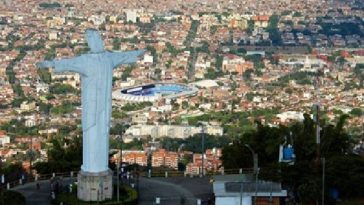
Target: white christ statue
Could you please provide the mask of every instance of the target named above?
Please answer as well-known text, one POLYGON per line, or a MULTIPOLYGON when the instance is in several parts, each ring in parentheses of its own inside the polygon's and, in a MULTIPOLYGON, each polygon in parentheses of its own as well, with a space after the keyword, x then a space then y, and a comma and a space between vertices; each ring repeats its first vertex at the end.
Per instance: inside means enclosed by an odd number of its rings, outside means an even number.
POLYGON ((38 68, 54 68, 54 72, 63 72, 67 71, 79 73, 81 77, 81 93, 82 115, 83 145, 83 163, 81 167, 81 171, 89 173, 98 173, 108 171, 109 132, 112 107, 112 85, 113 69, 122 64, 129 64, 134 63, 138 60, 138 56, 142 55, 145 51, 141 50, 120 52, 114 52, 106 51, 98 31, 94 29, 86 29, 86 37, 90 52, 73 58, 49 61, 44 61, 36 64, 38 68))

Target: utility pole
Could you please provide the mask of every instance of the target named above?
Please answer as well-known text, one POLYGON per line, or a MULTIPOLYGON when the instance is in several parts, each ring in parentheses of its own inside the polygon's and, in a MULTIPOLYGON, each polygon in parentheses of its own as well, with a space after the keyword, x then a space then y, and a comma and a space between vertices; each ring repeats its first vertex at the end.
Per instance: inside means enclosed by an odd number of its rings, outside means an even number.
MULTIPOLYGON (((120 187, 119 182, 120 184, 119 180, 119 176, 120 162, 120 156, 119 154, 119 159, 117 161, 117 167, 116 165, 117 173, 117 202, 119 202, 119 197, 120 187)), ((120 152, 119 153, 120 155, 120 152)))
POLYGON ((205 132, 205 128, 203 124, 202 129, 202 148, 201 152, 202 156, 202 176, 204 176, 204 144, 205 142, 204 143, 205 138, 204 140, 205 132))
POLYGON ((321 159, 320 158, 321 153, 320 152, 320 140, 321 142, 320 135, 320 129, 321 131, 320 124, 320 116, 319 118, 320 112, 320 106, 321 105, 317 104, 315 106, 314 104, 316 111, 316 115, 315 119, 316 123, 316 139, 317 149, 316 147, 317 160, 321 159))
POLYGON ((255 153, 253 149, 247 144, 244 144, 244 146, 248 148, 252 154, 253 158, 253 171, 255 175, 255 190, 254 205, 255 205, 257 204, 256 200, 257 202, 257 198, 258 182, 258 176, 259 172, 258 161, 258 157, 257 153, 255 153))
POLYGON ((201 170, 200 177, 203 177, 204 175, 204 155, 205 145, 204 147, 205 141, 205 131, 206 125, 205 127, 206 122, 200 121, 199 121, 197 125, 199 128, 200 126, 201 132, 200 131, 201 135, 201 160, 202 158, 201 170))
POLYGON ((119 172, 120 170, 120 163, 122 166, 122 150, 123 138, 122 138, 124 126, 123 126, 121 131, 120 129, 120 140, 121 144, 120 147, 119 154, 117 162, 117 168, 116 166, 117 170, 117 200, 119 203, 120 193, 120 178, 119 180, 120 176, 119 172))
POLYGON ((242 179, 240 186, 240 205, 242 205, 242 199, 243 185, 243 181, 242 179))
MULTIPOLYGON (((316 99, 317 101, 315 105, 314 103, 314 108, 316 113, 315 117, 316 129, 316 163, 317 173, 319 176, 320 172, 319 173, 321 156, 320 148, 321 140, 320 133, 321 129, 320 124, 320 83, 320 67, 317 71, 316 78, 316 82, 314 88, 315 86, 316 92, 316 99)), ((322 188, 322 202, 324 199, 324 190, 323 185, 322 188)), ((319 199, 317 199, 315 204, 319 204, 319 199)), ((322 181, 322 185, 324 184, 324 181, 322 181)))
POLYGON ((322 170, 322 204, 320 205, 324 205, 325 191, 325 162, 326 164, 325 159, 325 157, 323 157, 322 160, 322 167, 323 165, 322 170))

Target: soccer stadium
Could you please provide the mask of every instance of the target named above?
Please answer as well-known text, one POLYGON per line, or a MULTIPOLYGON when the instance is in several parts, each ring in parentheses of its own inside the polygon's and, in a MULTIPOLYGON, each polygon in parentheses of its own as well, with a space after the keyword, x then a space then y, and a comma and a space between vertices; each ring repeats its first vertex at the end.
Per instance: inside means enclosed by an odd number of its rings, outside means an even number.
POLYGON ((150 84, 132 87, 121 89, 115 90, 112 95, 114 99, 132 102, 153 102, 158 100, 162 98, 174 99, 183 96, 190 96, 196 94, 198 90, 196 87, 190 86, 184 84, 170 83, 153 83, 155 84, 150 84))

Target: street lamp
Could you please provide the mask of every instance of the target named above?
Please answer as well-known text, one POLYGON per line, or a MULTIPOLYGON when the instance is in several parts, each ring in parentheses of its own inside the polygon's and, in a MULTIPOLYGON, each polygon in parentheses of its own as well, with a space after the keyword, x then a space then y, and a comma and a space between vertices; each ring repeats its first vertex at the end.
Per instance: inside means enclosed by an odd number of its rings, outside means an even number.
POLYGON ((252 154, 253 160, 253 169, 254 173, 257 173, 258 171, 258 156, 250 146, 251 145, 245 144, 244 143, 245 148, 246 146, 252 154))
POLYGON ((259 172, 258 163, 258 157, 257 153, 255 153, 253 149, 247 144, 244 144, 244 146, 248 148, 252 154, 253 158, 253 170, 255 174, 255 190, 254 205, 258 204, 256 203, 257 197, 257 193, 258 177, 259 172))
POLYGON ((120 141, 121 143, 119 153, 119 157, 118 155, 116 170, 117 168, 117 200, 119 203, 120 187, 120 178, 119 180, 120 163, 122 166, 122 148, 123 138, 122 138, 124 131, 124 126, 122 126, 122 129, 120 131, 120 141))
POLYGON ((120 188, 119 181, 120 183, 119 179, 119 175, 120 163, 120 157, 121 153, 119 151, 119 156, 117 160, 117 167, 116 165, 117 173, 117 200, 119 203, 119 196, 120 188))
POLYGON ((201 128, 202 139, 201 140, 201 153, 202 161, 202 165, 201 170, 202 168, 200 175, 201 177, 204 176, 204 158, 205 146, 204 148, 205 140, 205 130, 206 122, 201 122, 199 121, 198 123, 201 128))

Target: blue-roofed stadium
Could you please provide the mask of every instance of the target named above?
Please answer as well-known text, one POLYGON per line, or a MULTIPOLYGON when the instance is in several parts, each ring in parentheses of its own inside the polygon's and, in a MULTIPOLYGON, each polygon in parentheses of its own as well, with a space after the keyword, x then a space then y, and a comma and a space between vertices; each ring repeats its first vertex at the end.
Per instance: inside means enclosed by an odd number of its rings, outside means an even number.
POLYGON ((113 92, 113 98, 115 99, 128 101, 133 102, 153 102, 159 99, 164 98, 168 98, 172 99, 177 97, 193 95, 197 92, 197 88, 190 86, 182 84, 170 83, 157 83, 153 84, 150 84, 139 86, 122 89, 117 90, 113 92))

